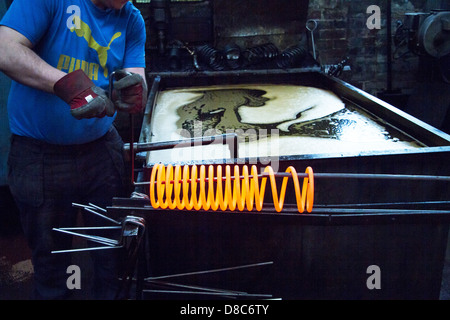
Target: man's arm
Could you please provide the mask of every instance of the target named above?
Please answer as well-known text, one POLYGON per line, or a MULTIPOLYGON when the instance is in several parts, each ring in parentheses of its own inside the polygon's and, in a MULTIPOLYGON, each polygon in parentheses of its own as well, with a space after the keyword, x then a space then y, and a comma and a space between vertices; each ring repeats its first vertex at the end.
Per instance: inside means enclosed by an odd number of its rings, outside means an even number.
POLYGON ((54 84, 66 74, 48 64, 37 55, 32 49, 32 43, 24 36, 15 30, 4 26, 0 26, 0 70, 12 79, 20 83, 46 92, 53 93, 54 84))
POLYGON ((36 89, 55 94, 69 105, 71 114, 77 119, 109 116, 113 116, 115 112, 114 105, 106 95, 104 90, 95 86, 82 70, 67 74, 51 66, 38 56, 32 49, 33 45, 27 38, 20 33, 8 27, 0 26, 0 70, 12 79, 20 83, 36 89))

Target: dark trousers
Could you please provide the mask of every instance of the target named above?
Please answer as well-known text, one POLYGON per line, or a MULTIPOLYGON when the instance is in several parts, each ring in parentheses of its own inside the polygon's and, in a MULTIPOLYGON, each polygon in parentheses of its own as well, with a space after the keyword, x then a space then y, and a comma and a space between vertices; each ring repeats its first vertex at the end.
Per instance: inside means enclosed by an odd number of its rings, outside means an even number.
MULTIPOLYGON (((32 259, 34 270, 34 299, 65 299, 72 293, 67 287, 68 274, 67 269, 72 263, 70 253, 50 253, 54 250, 72 249, 72 241, 71 236, 51 230, 56 227, 72 227, 76 226, 79 209, 73 207, 72 203, 86 204, 91 203, 104 208, 111 204, 112 197, 123 196, 123 181, 124 167, 122 150, 123 142, 115 129, 111 128, 107 134, 98 140, 83 145, 65 146, 52 145, 37 140, 13 135, 8 162, 9 166, 8 183, 20 212, 22 227, 32 252, 32 259)), ((93 282, 89 285, 95 291, 89 294, 94 299, 113 299, 117 288, 117 249, 92 251, 93 263, 93 282)), ((109 223, 95 215, 88 213, 82 213, 85 226, 103 226, 109 223)), ((82 289, 87 286, 82 284, 82 289)))

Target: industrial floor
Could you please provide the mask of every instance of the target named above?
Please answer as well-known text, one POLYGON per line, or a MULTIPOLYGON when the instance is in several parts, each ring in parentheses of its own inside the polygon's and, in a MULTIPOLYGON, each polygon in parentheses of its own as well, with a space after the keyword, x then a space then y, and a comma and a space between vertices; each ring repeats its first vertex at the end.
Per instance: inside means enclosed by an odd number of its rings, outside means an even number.
MULTIPOLYGON (((0 201, 0 213, 2 217, 0 224, 0 300, 29 300, 31 295, 33 269, 30 258, 31 254, 23 235, 20 225, 17 213, 12 203, 6 203, 0 201)), ((440 300, 450 300, 450 236, 447 248, 445 263, 443 271, 440 296, 440 300)), ((82 296, 78 294, 72 298, 79 300, 89 300, 90 296, 82 296)), ((81 253, 81 256, 76 258, 88 261, 88 253, 81 253)), ((84 277, 90 277, 85 274, 84 277)))

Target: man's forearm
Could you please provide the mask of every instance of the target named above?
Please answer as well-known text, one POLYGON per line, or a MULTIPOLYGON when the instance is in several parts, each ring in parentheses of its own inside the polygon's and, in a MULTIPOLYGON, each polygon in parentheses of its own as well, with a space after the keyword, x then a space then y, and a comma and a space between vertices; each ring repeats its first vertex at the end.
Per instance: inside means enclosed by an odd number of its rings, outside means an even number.
POLYGON ((65 75, 65 73, 49 65, 36 54, 23 40, 17 41, 15 31, 2 27, 0 29, 0 38, 3 38, 0 42, 0 70, 12 79, 18 82, 31 87, 48 92, 53 93, 53 85, 61 78, 65 75))

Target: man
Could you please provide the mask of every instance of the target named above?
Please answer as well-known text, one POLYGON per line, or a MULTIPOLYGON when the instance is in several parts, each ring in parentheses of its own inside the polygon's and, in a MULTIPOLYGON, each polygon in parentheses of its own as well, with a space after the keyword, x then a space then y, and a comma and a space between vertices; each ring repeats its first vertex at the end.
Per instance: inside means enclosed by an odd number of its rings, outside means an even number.
MULTIPOLYGON (((34 269, 34 297, 38 299, 60 299, 68 297, 69 291, 66 284, 69 275, 67 269, 71 263, 67 254, 51 254, 52 250, 69 248, 71 244, 67 235, 59 235, 51 228, 75 225, 77 212, 72 203, 91 203, 104 207, 110 204, 111 199, 123 192, 123 163, 122 152, 123 142, 112 124, 118 111, 133 113, 143 112, 147 93, 145 78, 145 24, 139 11, 129 1, 119 0, 15 0, 0 22, 0 70, 13 79, 8 102, 8 114, 12 134, 8 177, 9 185, 20 211, 23 230, 31 249, 34 269), (119 70, 114 92, 110 96, 107 89, 111 72, 119 70)), ((95 281, 92 285, 95 292, 93 298, 106 299, 114 298, 116 292, 117 270, 112 250, 94 251, 95 281)), ((87 225, 93 226, 103 222, 95 221, 96 216, 88 214, 83 216, 87 225)))

